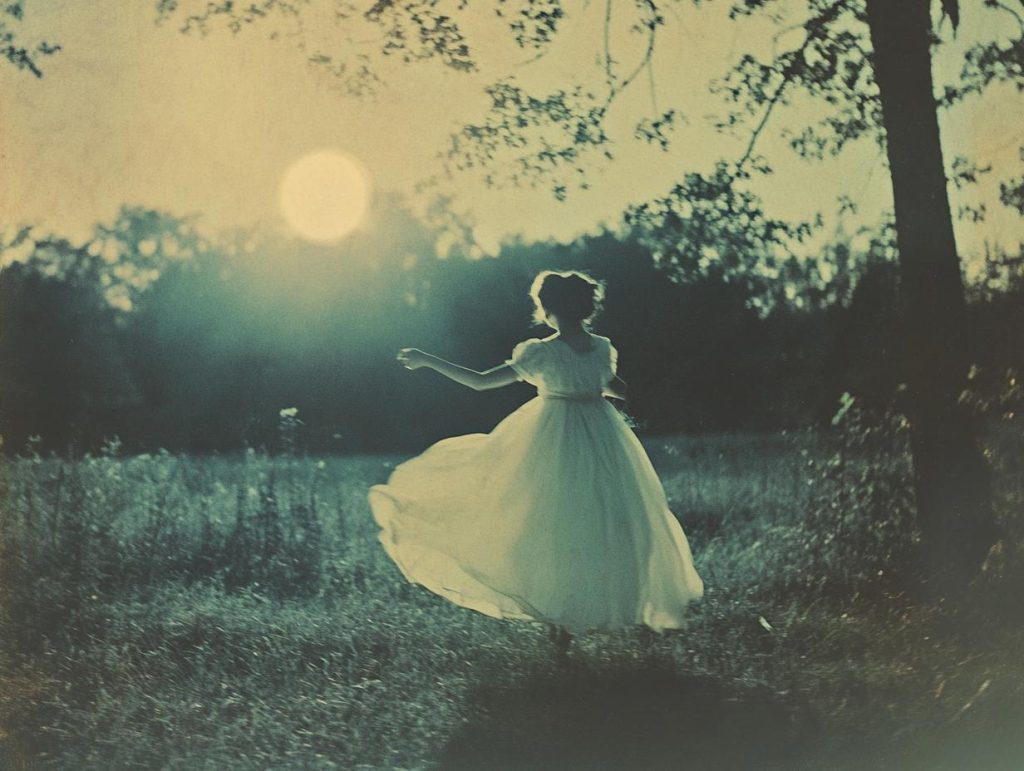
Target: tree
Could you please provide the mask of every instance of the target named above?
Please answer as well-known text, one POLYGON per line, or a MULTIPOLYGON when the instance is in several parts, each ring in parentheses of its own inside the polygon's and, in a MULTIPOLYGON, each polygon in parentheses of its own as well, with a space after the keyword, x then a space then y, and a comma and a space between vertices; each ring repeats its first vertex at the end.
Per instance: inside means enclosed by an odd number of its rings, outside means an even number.
MULTIPOLYGON (((37 449, 63 451, 71 447, 79 451, 95 449, 124 430, 126 417, 135 406, 138 394, 125 366, 116 314, 104 299, 100 278, 103 260, 61 238, 36 239, 32 255, 25 261, 9 264, 0 269, 0 429, 7 451, 19 451, 32 436, 37 449)), ((29 238, 26 228, 19 238, 29 238)))
MULTIPOLYGON (((657 244, 664 266, 679 275, 709 268, 740 279, 756 274, 782 274, 787 244, 806 235, 806 228, 770 220, 743 187, 751 175, 771 172, 755 146, 774 114, 797 91, 820 99, 832 109, 820 123, 785 136, 796 150, 809 158, 839 153, 852 140, 869 135, 885 146, 892 178, 905 343, 904 376, 908 385, 917 501, 934 574, 960 581, 977 569, 994 537, 987 471, 971 422, 958 402, 968 363, 964 292, 950 212, 931 70, 934 33, 929 0, 806 0, 803 19, 786 29, 803 31, 801 43, 764 61, 749 53, 714 88, 736 107, 719 122, 723 131, 746 131, 750 139, 739 159, 722 162, 711 175, 688 173, 664 196, 630 213, 629 224, 657 244), (760 241, 764 262, 756 267, 733 259, 751 251, 731 246, 760 241)), ((508 77, 486 88, 491 104, 485 119, 454 133, 447 155, 449 170, 483 169, 490 184, 549 182, 556 197, 565 198, 576 179, 585 188, 589 164, 612 155, 606 121, 610 107, 650 62, 669 0, 639 0, 628 8, 647 44, 638 66, 626 70, 611 52, 607 31, 614 10, 610 0, 606 3, 602 85, 569 83, 536 96, 508 77)), ((352 59, 342 60, 318 50, 305 50, 310 61, 337 73, 348 90, 360 95, 381 85, 358 25, 377 30, 376 53, 408 62, 435 59, 458 71, 474 69, 472 50, 459 22, 476 7, 466 0, 446 4, 440 0, 379 0, 363 14, 344 2, 338 6, 352 59)), ((496 6, 518 47, 543 53, 557 33, 566 13, 561 0, 502 1, 496 6)), ((944 96, 947 102, 977 91, 996 79, 1021 83, 1023 54, 1019 36, 1006 45, 997 41, 973 46, 965 63, 963 83, 944 96)), ((176 0, 159 0, 161 16, 183 15, 185 29, 201 28, 220 17, 237 30, 268 16, 299 17, 306 3, 266 0, 241 7, 232 2, 204 3, 198 13, 183 12, 176 0)), ((636 125, 636 137, 665 146, 680 115, 670 109, 656 119, 644 119, 636 125)), ((736 0, 730 7, 731 18, 767 13, 785 19, 778 0, 736 0)), ((960 9, 957 0, 942 0, 943 17, 956 29, 960 9)), ((1020 18, 1020 14, 998 0, 984 0, 984 7, 1020 18)), ((1004 186, 1003 201, 1015 203, 1016 182, 1004 186)))
MULTIPOLYGON (((988 470, 966 410, 958 401, 965 387, 969 363, 965 296, 948 197, 931 68, 931 21, 929 0, 905 0, 896 4, 885 0, 867 0, 866 6, 873 50, 874 76, 879 88, 892 183, 900 260, 900 283, 904 322, 904 369, 912 398, 909 403, 916 501, 929 548, 932 575, 946 574, 955 581, 968 577, 972 568, 978 567, 995 539, 988 470)), ((955 13, 956 2, 944 4, 955 13)))

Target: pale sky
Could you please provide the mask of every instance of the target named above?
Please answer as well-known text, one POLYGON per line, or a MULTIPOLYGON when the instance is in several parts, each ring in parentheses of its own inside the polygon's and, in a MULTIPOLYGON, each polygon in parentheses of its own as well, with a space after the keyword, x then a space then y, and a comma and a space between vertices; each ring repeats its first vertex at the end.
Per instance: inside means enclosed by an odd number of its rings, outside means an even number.
MULTIPOLYGON (((486 102, 481 86, 510 71, 525 85, 542 90, 590 73, 594 84, 602 82, 594 61, 603 31, 603 3, 567 5, 570 15, 550 52, 535 63, 503 41, 486 4, 472 3, 467 29, 482 71, 469 75, 446 71, 436 62, 409 66, 385 63, 386 87, 376 99, 362 102, 340 94, 331 76, 306 64, 293 39, 269 40, 269 32, 288 29, 284 22, 256 26, 236 36, 216 28, 207 37, 179 34, 176 24, 157 25, 154 2, 30 0, 22 30, 27 40, 42 38, 62 44, 63 51, 43 61, 44 79, 0 66, 0 234, 25 224, 84 240, 96 222, 110 221, 122 204, 149 206, 182 215, 198 213, 209 231, 251 225, 285 230, 277 190, 288 165, 309 152, 332 148, 352 154, 367 167, 377 191, 410 194, 416 182, 439 171, 436 158, 452 129, 480 118, 486 102)), ((732 23, 722 19, 723 3, 696 9, 680 2, 661 31, 653 70, 658 111, 675 106, 688 116, 669 153, 629 140, 636 119, 654 114, 651 85, 645 72, 617 103, 611 119, 617 159, 592 176, 593 189, 558 204, 546 190, 487 190, 472 176, 454 180, 460 206, 476 218, 480 240, 491 247, 506 237, 569 239, 617 219, 625 205, 661 194, 687 170, 707 171, 718 158, 738 158, 746 142, 719 136, 708 128, 705 115, 726 109, 707 90, 708 79, 724 73, 735 55, 769 43, 774 30, 762 20, 732 23)), ((760 147, 777 171, 758 185, 771 215, 804 219, 821 210, 833 233, 837 197, 845 192, 861 206, 861 214, 846 221, 847 230, 872 222, 891 204, 888 180, 878 150, 865 141, 850 147, 838 161, 809 164, 784 148, 777 129, 809 121, 808 105, 778 112, 760 147)), ((1024 235, 1019 217, 1001 207, 994 194, 1000 179, 1019 174, 1023 95, 1004 87, 947 112, 942 122, 947 162, 960 153, 996 168, 970 196, 988 201, 990 218, 980 226, 957 225, 962 254, 979 253, 984 238, 1013 247, 1024 235)), ((968 7, 958 40, 937 61, 937 82, 953 80, 964 44, 988 30, 1010 29, 996 11, 968 7)), ((307 44, 327 48, 341 40, 329 21, 307 16, 307 44)), ((626 65, 640 54, 638 37, 621 30, 613 35, 613 49, 626 65)))

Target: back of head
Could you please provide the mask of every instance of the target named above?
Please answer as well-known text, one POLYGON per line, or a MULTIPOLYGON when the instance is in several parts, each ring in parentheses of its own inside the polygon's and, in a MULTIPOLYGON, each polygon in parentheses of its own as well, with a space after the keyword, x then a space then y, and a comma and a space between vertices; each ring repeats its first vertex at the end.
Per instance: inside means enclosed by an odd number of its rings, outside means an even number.
POLYGON ((542 324, 548 316, 554 316, 563 322, 587 322, 596 314, 603 298, 603 285, 584 273, 577 271, 541 271, 533 281, 530 293, 535 305, 535 319, 542 324))

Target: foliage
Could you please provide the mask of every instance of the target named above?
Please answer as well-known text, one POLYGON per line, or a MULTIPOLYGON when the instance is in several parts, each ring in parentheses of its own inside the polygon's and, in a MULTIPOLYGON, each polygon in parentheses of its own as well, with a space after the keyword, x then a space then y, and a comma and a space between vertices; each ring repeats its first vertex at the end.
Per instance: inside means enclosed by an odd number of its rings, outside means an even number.
POLYGON ((62 47, 42 40, 31 47, 27 47, 17 33, 17 27, 23 19, 25 3, 21 0, 8 0, 0 10, 0 57, 20 70, 25 70, 38 78, 42 78, 41 59, 59 52, 62 47))
MULTIPOLYGON (((750 137, 741 165, 752 157, 754 146, 774 110, 800 92, 819 98, 828 106, 829 114, 817 124, 795 132, 784 130, 783 135, 802 157, 820 159, 826 155, 838 155, 848 143, 865 135, 880 142, 882 125, 879 99, 870 64, 870 45, 861 7, 856 2, 826 2, 815 0, 807 4, 807 18, 789 28, 804 32, 804 39, 799 45, 780 52, 774 50, 771 60, 762 61, 752 54, 743 54, 726 76, 712 86, 713 92, 722 94, 735 108, 716 120, 719 129, 735 134, 742 130, 750 137)), ((744 6, 742 15, 750 14, 755 4, 744 6)), ((783 27, 776 39, 788 30, 783 27)))
POLYGON ((0 377, 0 432, 6 437, 9 451, 22 446, 30 436, 46 436, 50 447, 64 449, 79 438, 89 436, 99 443, 104 437, 124 430, 125 416, 137 402, 138 395, 125 366, 125 357, 115 312, 105 302, 91 268, 76 260, 83 252, 49 241, 40 251, 56 250, 73 256, 81 272, 52 274, 41 266, 54 267, 46 261, 12 264, 0 270, 0 358, 4 363, 0 377))
MULTIPOLYGON (((1024 217, 1024 175, 1019 177, 1011 178, 1000 183, 1000 199, 1003 204, 1008 207, 1014 209, 1024 217)), ((1024 145, 1019 150, 1020 161, 1024 161, 1024 145)))
POLYGON ((474 169, 483 170, 483 181, 491 187, 549 184, 556 199, 565 200, 572 186, 586 189, 589 185, 582 173, 588 159, 601 156, 610 159, 609 138, 603 126, 603 116, 606 108, 599 96, 579 86, 566 90, 557 90, 543 96, 533 96, 511 80, 496 83, 484 89, 491 104, 483 122, 464 126, 452 135, 446 153, 448 170, 462 172, 474 169), (508 153, 514 157, 507 165, 498 162, 508 153))
MULTIPOLYGON (((998 40, 978 42, 966 50, 959 83, 945 85, 942 100, 943 105, 948 106, 967 100, 982 93, 995 84, 1012 88, 1019 94, 1024 93, 1024 14, 999 0, 984 0, 983 6, 1008 18, 1008 29, 1015 29, 1017 34, 998 40)), ((1000 200, 1003 205, 1024 215, 1024 177, 1011 177, 1000 182, 1000 200)), ((1020 156, 1024 161, 1024 146, 1020 156)))
POLYGON ((756 293, 758 302, 764 305, 785 304, 787 288, 807 287, 808 263, 793 258, 790 246, 811 236, 812 227, 809 223, 791 224, 768 216, 756 197, 736 185, 735 170, 721 162, 710 174, 689 173, 662 199, 632 207, 625 215, 625 221, 632 233, 651 249, 657 264, 679 281, 692 281, 708 275, 730 281, 743 281, 756 293))
POLYGON ((1014 470, 1024 467, 1024 448, 1015 440, 1024 424, 1024 389, 1018 371, 1012 368, 1002 370, 986 371, 975 365, 969 374, 968 386, 961 395, 961 402, 967 405, 979 421, 984 421, 990 426, 991 438, 986 447, 986 458, 995 470, 997 480, 995 494, 1001 503, 999 510, 1007 514, 1000 523, 1003 539, 999 546, 1000 570, 1016 571, 1018 580, 1024 580, 1024 552, 1014 545, 1023 543, 1024 519, 1019 513, 1024 512, 1024 475, 1016 474, 1014 470))
POLYGON ((108 303, 121 310, 131 310, 150 286, 176 264, 202 261, 212 245, 197 231, 192 218, 180 218, 166 212, 124 205, 111 224, 97 224, 92 238, 84 247, 97 263, 98 278, 108 303))
MULTIPOLYGON (((944 101, 949 104, 959 101, 970 95, 977 95, 994 83, 1004 83, 1014 86, 1018 92, 1024 91, 1024 38, 1017 37, 999 41, 988 41, 974 45, 966 52, 959 85, 945 87, 944 101)), ((1015 16, 1014 10, 993 0, 985 0, 984 5, 1015 16)), ((1020 32, 1024 33, 1024 18, 1018 15, 1017 20, 1020 32)))
POLYGON ((905 586, 916 580, 915 548, 920 541, 914 502, 912 465, 909 446, 909 422, 891 407, 877 411, 866 407, 848 393, 844 393, 831 423, 835 430, 824 441, 824 455, 818 458, 806 451, 809 493, 806 518, 801 527, 781 533, 784 546, 773 551, 790 556, 799 549, 804 552, 802 578, 824 587, 832 586, 862 591, 872 584, 905 586))

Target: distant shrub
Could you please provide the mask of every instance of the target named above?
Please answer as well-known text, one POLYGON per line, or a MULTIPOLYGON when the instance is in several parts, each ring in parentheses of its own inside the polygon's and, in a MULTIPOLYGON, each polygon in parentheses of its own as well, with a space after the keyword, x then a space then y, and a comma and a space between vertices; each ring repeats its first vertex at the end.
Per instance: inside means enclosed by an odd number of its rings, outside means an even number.
POLYGON ((243 589, 275 598, 310 597, 320 592, 323 576, 323 531, 315 474, 306 472, 311 464, 294 458, 273 459, 251 452, 243 462, 171 456, 165 452, 126 458, 88 456, 73 460, 37 455, 5 461, 0 478, 0 625, 10 644, 21 650, 37 650, 48 640, 81 639, 106 623, 98 610, 111 595, 124 590, 142 594, 168 582, 216 581, 229 590, 243 589), (219 465, 221 478, 211 469, 219 465))
POLYGON ((1024 588, 1024 429, 1024 387, 1017 372, 1012 369, 993 374, 986 373, 974 365, 968 377, 968 388, 961 394, 961 400, 987 425, 985 455, 993 471, 993 498, 995 515, 1002 537, 989 554, 983 566, 983 574, 992 589, 992 583, 1001 584, 1003 593, 1020 614, 1019 592, 1024 588))
POLYGON ((778 571, 773 580, 774 586, 789 589, 803 588, 847 594, 865 590, 868 586, 907 580, 914 569, 916 545, 920 543, 914 499, 912 469, 907 420, 895 411, 870 411, 849 394, 844 394, 832 422, 834 431, 821 437, 821 450, 816 453, 803 449, 807 495, 802 507, 795 509, 797 519, 771 531, 765 549, 777 563, 778 571))

